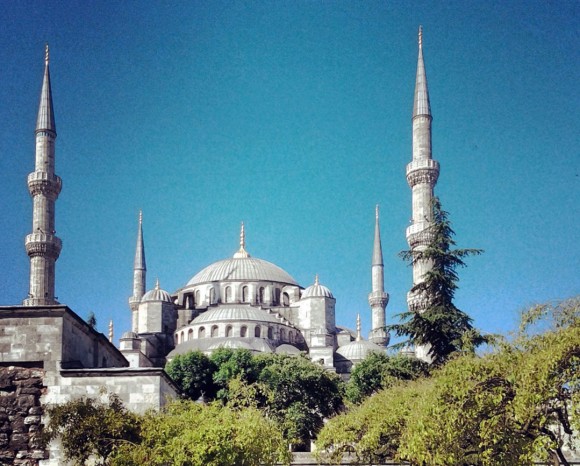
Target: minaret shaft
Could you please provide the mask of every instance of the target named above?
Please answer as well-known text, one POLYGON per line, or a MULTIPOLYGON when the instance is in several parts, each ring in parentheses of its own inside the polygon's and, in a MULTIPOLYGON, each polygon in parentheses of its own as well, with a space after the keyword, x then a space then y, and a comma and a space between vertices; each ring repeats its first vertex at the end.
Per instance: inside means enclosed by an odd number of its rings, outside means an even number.
POLYGON ((146 291, 146 265, 142 223, 142 211, 139 214, 139 223, 137 237, 135 257, 134 261, 133 284, 133 293, 129 300, 129 304, 132 314, 132 331, 137 333, 138 327, 138 310, 141 299, 146 291))
MULTIPOLYGON (((432 159, 432 144, 431 140, 432 130, 432 120, 425 67, 423 58, 422 41, 422 29, 419 28, 419 49, 412 121, 412 161, 407 165, 406 174, 408 183, 412 191, 412 214, 411 225, 407 228, 406 235, 408 243, 413 252, 425 250, 431 239, 430 226, 433 220, 432 205, 434 190, 439 174, 439 163, 432 159)), ((425 275, 432 267, 430 262, 422 260, 413 262, 413 287, 423 282, 425 275)), ((407 297, 408 306, 411 311, 422 312, 426 309, 427 301, 423 295, 410 291, 407 297)), ((428 361, 428 348, 419 346, 416 350, 417 356, 428 361)))
POLYGON ((53 305, 58 303, 55 296, 55 263, 59 256, 62 245, 61 240, 55 236, 55 203, 61 190, 62 184, 61 179, 55 175, 55 149, 56 129, 53 109, 49 67, 48 45, 46 51, 44 75, 40 99, 36 130, 35 171, 28 175, 28 188, 33 201, 32 233, 27 236, 25 242, 26 251, 30 259, 30 272, 29 295, 22 303, 27 306, 53 305))
POLYGON ((373 253, 371 269, 371 278, 372 290, 368 297, 369 304, 371 308, 371 331, 369 335, 369 340, 381 346, 387 346, 389 341, 389 336, 385 329, 386 322, 385 311, 390 296, 384 291, 384 268, 379 220, 379 210, 377 205, 375 220, 375 231, 373 247, 373 253))

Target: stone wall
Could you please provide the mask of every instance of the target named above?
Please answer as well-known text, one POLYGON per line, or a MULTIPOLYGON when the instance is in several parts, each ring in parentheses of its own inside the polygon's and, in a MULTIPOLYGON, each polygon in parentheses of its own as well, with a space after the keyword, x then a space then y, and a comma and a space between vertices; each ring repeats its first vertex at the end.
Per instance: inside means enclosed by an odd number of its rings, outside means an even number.
POLYGON ((37 466, 40 460, 46 457, 47 453, 40 447, 41 419, 43 412, 40 399, 44 392, 45 388, 43 380, 44 370, 39 367, 33 368, 29 367, 9 366, 0 368, 0 464, 9 464, 25 466, 37 466))

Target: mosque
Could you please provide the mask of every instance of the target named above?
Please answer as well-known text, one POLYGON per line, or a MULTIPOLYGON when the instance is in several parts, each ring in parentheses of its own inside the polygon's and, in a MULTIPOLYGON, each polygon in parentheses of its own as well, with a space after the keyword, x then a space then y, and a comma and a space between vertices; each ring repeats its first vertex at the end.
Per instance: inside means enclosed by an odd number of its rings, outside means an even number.
MULTIPOLYGON (((95 396, 103 386, 118 394, 129 408, 139 412, 162 406, 168 398, 177 395, 178 389, 163 370, 165 363, 176 355, 196 349, 208 354, 219 348, 244 348, 256 353, 307 354, 311 360, 347 378, 353 366, 373 351, 384 351, 389 342, 389 335, 385 330, 385 311, 390 297, 384 288, 384 271, 378 206, 376 210, 374 240, 370 270, 371 284, 368 297, 372 326, 368 339, 362 339, 359 316, 355 333, 335 323, 335 296, 317 277, 307 286, 301 285, 286 271, 269 261, 252 256, 247 250, 245 230, 242 223, 239 247, 233 256, 214 262, 192 276, 183 287, 171 293, 161 289, 158 282, 152 290, 146 290, 146 266, 142 214, 138 224, 132 296, 128 299, 133 328, 123 334, 118 349, 112 344, 112 329, 108 338, 97 332, 75 313, 55 298, 55 265, 63 244, 55 233, 55 205, 62 186, 61 178, 55 174, 55 142, 57 134, 53 106, 47 46, 36 130, 35 170, 28 176, 28 187, 33 203, 32 232, 25 237, 25 247, 30 260, 29 294, 20 306, 0 306, 0 396, 11 413, 10 439, 0 438, 0 462, 16 457, 38 459, 42 465, 62 464, 58 447, 51 447, 50 452, 37 450, 34 433, 41 422, 42 407, 51 403, 62 403, 79 396, 95 396)), ((412 192, 412 220, 405 233, 411 250, 421 250, 430 242, 429 225, 432 220, 431 203, 440 165, 431 156, 431 113, 423 55, 422 33, 420 28, 417 72, 412 120, 412 159, 406 169, 406 177, 412 192)), ((410 310, 422 311, 426 303, 423 296, 408 292, 407 299, 410 310)), ((418 262, 413 265, 413 284, 421 283, 429 263, 418 262)), ((426 358, 425 347, 414 349, 417 357, 426 358)))

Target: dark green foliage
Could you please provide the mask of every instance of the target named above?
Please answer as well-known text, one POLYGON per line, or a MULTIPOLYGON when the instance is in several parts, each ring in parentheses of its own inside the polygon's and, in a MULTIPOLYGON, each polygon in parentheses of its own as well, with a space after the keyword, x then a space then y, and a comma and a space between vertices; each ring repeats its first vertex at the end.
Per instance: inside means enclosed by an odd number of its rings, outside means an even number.
POLYGON ((60 438, 66 458, 79 466, 83 465, 93 455, 97 466, 104 466, 110 464, 109 459, 122 444, 127 442, 136 443, 139 439, 140 426, 138 416, 128 411, 118 397, 114 394, 108 394, 108 399, 104 403, 94 399, 85 397, 52 407, 47 410, 49 421, 44 432, 44 441, 47 443, 60 436, 60 438))
POLYGON ((411 291, 427 300, 426 308, 421 311, 409 311, 399 314, 402 323, 390 325, 386 328, 400 336, 408 337, 410 342, 415 345, 424 345, 429 347, 429 354, 434 365, 442 365, 454 352, 470 351, 488 340, 472 327, 472 319, 465 313, 457 308, 453 302, 458 280, 456 269, 465 266, 463 259, 469 256, 482 254, 482 249, 451 249, 455 246, 454 233, 447 214, 442 208, 438 198, 433 199, 433 221, 429 231, 432 239, 424 250, 404 251, 400 255, 411 264, 419 262, 429 262, 432 268, 423 277, 424 281, 414 286, 411 291))
POLYGON ((211 354, 210 359, 216 368, 213 374, 213 381, 218 389, 217 394, 217 398, 224 401, 228 400, 228 384, 233 378, 238 378, 245 383, 253 383, 257 380, 258 374, 258 370, 251 352, 249 350, 241 349, 236 350, 224 348, 220 348, 211 354))
POLYGON ((428 375, 428 364, 416 358, 403 355, 399 355, 390 356, 384 353, 373 352, 362 361, 355 366, 351 374, 346 390, 346 398, 350 401, 357 404, 360 403, 369 396, 378 391, 389 387, 398 380, 411 380, 428 375))
POLYGON ((181 389, 185 397, 194 400, 201 398, 206 399, 213 399, 217 393, 218 387, 214 384, 213 377, 216 371, 217 367, 214 362, 198 350, 181 355, 177 355, 166 365, 165 369, 168 374, 178 385, 181 389))

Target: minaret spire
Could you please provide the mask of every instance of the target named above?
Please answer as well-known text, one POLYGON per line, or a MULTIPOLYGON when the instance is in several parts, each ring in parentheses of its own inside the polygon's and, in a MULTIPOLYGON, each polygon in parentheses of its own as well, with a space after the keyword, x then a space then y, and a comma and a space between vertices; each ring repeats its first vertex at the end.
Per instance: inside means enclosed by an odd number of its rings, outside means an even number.
MULTIPOLYGON (((431 130, 432 119, 423 54, 423 38, 422 27, 419 28, 418 60, 412 121, 412 161, 407 165, 406 172, 407 181, 412 190, 412 217, 411 224, 406 231, 407 241, 412 251, 420 251, 425 249, 430 241, 429 227, 433 218, 432 211, 432 203, 434 192, 440 169, 437 161, 432 159, 431 130)), ((431 264, 425 261, 414 261, 413 266, 413 287, 423 281, 425 273, 429 271, 431 264)), ((422 312, 425 308, 426 303, 422 296, 409 291, 407 298, 408 306, 411 311, 422 312)), ((426 359, 427 348, 416 348, 418 358, 426 359)))
POLYGON ((375 229, 371 269, 372 289, 368 299, 372 315, 371 331, 369 335, 369 340, 381 346, 387 346, 389 341, 389 335, 385 329, 386 322, 385 311, 389 299, 389 295, 384 291, 384 268, 380 233, 379 214, 379 206, 376 204, 375 213, 375 229))
POLYGON ((357 313, 356 330, 357 332, 356 341, 360 341, 362 340, 361 331, 361 322, 360 313, 357 313))
POLYGON ((22 302, 27 306, 58 305, 55 295, 55 263, 59 256, 62 246, 62 242, 55 234, 55 202, 61 190, 62 181, 55 173, 55 150, 56 128, 54 117, 49 66, 49 50, 46 44, 45 53, 45 66, 35 133, 36 137, 35 166, 35 171, 28 175, 28 188, 33 200, 33 212, 32 233, 25 238, 25 247, 30 260, 30 282, 28 298, 22 302))
POLYGON ((134 262, 133 293, 129 300, 129 305, 132 312, 132 331, 137 332, 138 322, 138 310, 139 304, 146 290, 146 267, 145 250, 143 236, 143 229, 142 225, 143 221, 143 215, 141 209, 139 212, 139 220, 136 245, 136 249, 134 262))

